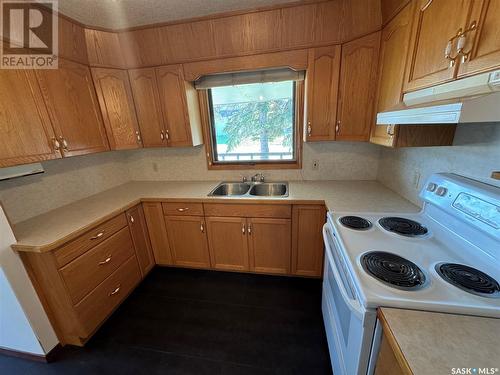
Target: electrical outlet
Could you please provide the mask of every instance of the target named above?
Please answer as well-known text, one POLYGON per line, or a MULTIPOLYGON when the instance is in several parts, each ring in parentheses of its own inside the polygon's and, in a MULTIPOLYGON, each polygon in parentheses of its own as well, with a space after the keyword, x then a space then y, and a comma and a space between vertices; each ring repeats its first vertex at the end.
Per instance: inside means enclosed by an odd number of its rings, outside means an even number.
POLYGON ((152 163, 152 168, 154 172, 158 172, 158 164, 155 162, 152 163))
POLYGON ((313 160, 312 165, 312 169, 314 170, 318 170, 319 168, 319 161, 317 160, 313 160))

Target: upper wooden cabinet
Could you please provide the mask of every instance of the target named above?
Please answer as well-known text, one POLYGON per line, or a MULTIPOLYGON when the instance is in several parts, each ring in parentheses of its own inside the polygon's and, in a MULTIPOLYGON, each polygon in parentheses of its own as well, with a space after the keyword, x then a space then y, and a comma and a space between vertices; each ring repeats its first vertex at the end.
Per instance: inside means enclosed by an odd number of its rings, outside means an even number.
MULTIPOLYGON (((411 20, 413 5, 409 4, 394 18, 385 26, 382 32, 380 52, 377 104, 377 112, 387 111, 398 105, 402 100, 402 96, 406 57, 408 50, 408 44, 411 28, 411 20)), ((386 126, 373 124, 370 139, 372 143, 390 147, 414 147, 448 145, 452 144, 456 127, 455 125, 435 125, 431 126, 423 125, 386 126)))
POLYGON ((55 142, 55 136, 34 72, 27 70, 0 70, 0 137, 1 141, 0 154, 0 167, 4 167, 50 159, 60 158, 61 154, 55 142))
MULTIPOLYGON (((449 40, 455 36, 460 29, 464 30, 467 24, 468 16, 471 12, 475 2, 468 0, 416 0, 408 58, 409 59, 404 88, 405 92, 415 90, 451 80, 455 77, 458 64, 445 57, 446 48, 449 40)), ((457 43, 455 41, 450 52, 454 57, 457 43)))
POLYGON ((468 58, 460 62, 458 73, 459 78, 464 76, 478 73, 500 67, 500 1, 496 0, 475 1, 473 11, 466 26, 468 28, 475 23, 477 24, 477 29, 467 35, 467 42, 464 50, 466 53, 470 52, 468 58))
POLYGON ((37 75, 44 99, 52 121, 57 138, 64 156, 73 156, 109 150, 109 147, 89 67, 60 58, 58 70, 37 70, 37 75))
POLYGON ((151 147, 166 146, 166 131, 161 108, 161 104, 156 79, 155 68, 146 68, 144 69, 129 70, 129 76, 135 104, 139 125, 141 132, 144 147, 151 147))
POLYGON ((142 142, 139 129, 131 90, 127 71, 118 69, 92 68, 92 73, 106 130, 111 148, 112 150, 129 149, 142 147, 142 142))
POLYGON ((336 123, 338 91, 341 54, 341 48, 338 44, 337 46, 332 46, 310 49, 308 55, 308 64, 306 80, 305 115, 305 141, 323 141, 335 139, 335 127, 336 123))
POLYGON ((370 136, 370 131, 375 118, 374 109, 377 82, 378 62, 380 39, 380 32, 378 32, 348 43, 342 46, 342 54, 339 95, 337 115, 336 134, 336 140, 361 141, 368 141, 370 136))
POLYGON ((165 137, 169 146, 195 146, 203 143, 202 137, 200 112, 197 92, 191 83, 184 80, 183 73, 181 65, 170 65, 157 68, 156 71, 157 81, 161 103, 161 108, 164 118, 166 126, 166 132, 165 137))

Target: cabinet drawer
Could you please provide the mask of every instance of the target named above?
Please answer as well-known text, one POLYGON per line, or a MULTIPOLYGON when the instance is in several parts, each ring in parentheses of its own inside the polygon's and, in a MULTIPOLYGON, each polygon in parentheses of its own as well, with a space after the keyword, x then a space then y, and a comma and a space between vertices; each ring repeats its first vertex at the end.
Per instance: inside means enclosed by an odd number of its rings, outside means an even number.
POLYGON ((134 248, 129 229, 127 226, 95 247, 68 264, 60 270, 63 279, 73 303, 77 303, 105 279, 110 275, 125 261, 134 253, 134 248))
POLYGON ((178 202, 171 202, 162 204, 164 214, 168 216, 180 216, 184 215, 193 216, 203 216, 203 207, 202 203, 178 202))
POLYGON ((118 305, 122 302, 138 283, 141 278, 139 267, 135 256, 132 256, 120 267, 79 303, 74 307, 79 317, 87 337, 95 331, 96 329, 118 305))
POLYGON ((251 217, 274 218, 291 218, 291 205, 285 205, 267 204, 263 205, 241 204, 237 204, 225 203, 221 204, 213 203, 206 203, 204 206, 206 216, 223 217, 251 217))
POLYGON ((64 245, 54 252, 57 264, 60 267, 64 266, 82 254, 111 236, 123 228, 127 226, 127 222, 125 214, 121 214, 99 225, 72 241, 64 245))

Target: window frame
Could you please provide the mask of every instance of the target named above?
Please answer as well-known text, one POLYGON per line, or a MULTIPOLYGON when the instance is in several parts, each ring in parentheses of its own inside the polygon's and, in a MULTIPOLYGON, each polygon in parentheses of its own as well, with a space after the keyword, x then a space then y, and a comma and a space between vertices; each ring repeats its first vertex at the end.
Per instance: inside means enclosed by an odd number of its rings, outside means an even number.
POLYGON ((295 81, 294 102, 295 111, 294 118, 294 132, 293 136, 295 160, 233 161, 227 161, 221 162, 214 159, 216 146, 214 147, 215 138, 213 122, 208 90, 200 90, 198 94, 200 103, 201 120, 203 129, 203 133, 206 150, 207 165, 209 170, 223 170, 246 169, 302 169, 302 163, 303 125, 304 107, 304 81, 295 81))

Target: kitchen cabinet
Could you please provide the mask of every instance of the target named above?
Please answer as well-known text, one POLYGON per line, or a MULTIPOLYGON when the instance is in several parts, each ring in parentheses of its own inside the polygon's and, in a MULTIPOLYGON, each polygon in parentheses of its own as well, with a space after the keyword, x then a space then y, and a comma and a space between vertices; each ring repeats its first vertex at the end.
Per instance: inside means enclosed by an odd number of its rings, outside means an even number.
POLYGON ((203 143, 198 95, 192 83, 184 80, 183 73, 181 65, 169 65, 156 68, 156 74, 161 104, 161 109, 164 117, 165 129, 165 138, 169 146, 195 146, 203 143))
POLYGON ((341 55, 341 46, 332 46, 310 49, 308 52, 308 64, 306 80, 305 84, 306 88, 305 107, 305 141, 318 141, 335 140, 335 131, 340 67, 341 55))
POLYGON ((484 0, 474 2, 473 10, 465 28, 468 29, 475 23, 477 24, 476 30, 469 32, 466 36, 466 43, 464 49, 466 53, 471 52, 466 60, 460 61, 458 72, 458 78, 479 73, 500 67, 500 21, 498 16, 500 13, 500 2, 497 0, 484 0))
POLYGON ((455 77, 459 59, 453 60, 457 44, 455 40, 450 51, 451 57, 446 59, 445 54, 448 41, 456 35, 460 29, 464 30, 467 24, 468 17, 471 12, 475 2, 468 0, 416 0, 411 36, 408 54, 408 63, 404 88, 405 92, 427 87, 451 80, 455 77))
MULTIPOLYGON (((410 35, 413 4, 409 4, 400 11, 383 29, 381 38, 377 100, 377 113, 393 109, 402 102, 404 76, 410 35)), ((430 146, 451 145, 453 141, 456 125, 435 125, 431 126, 421 125, 408 125, 400 126, 389 125, 385 126, 373 124, 370 138, 370 142, 389 147, 413 147, 430 146)))
POLYGON ((413 375, 413 373, 408 366, 401 366, 400 363, 401 360, 398 361, 395 353, 390 345, 386 334, 384 333, 381 340, 378 357, 376 362, 374 374, 377 375, 413 375))
POLYGON ((248 235, 250 263, 250 271, 261 273, 284 274, 290 274, 291 238, 291 219, 261 218, 249 218, 247 221, 248 228, 247 229, 248 235))
POLYGON ((166 128, 161 108, 161 104, 157 84, 155 70, 154 68, 146 68, 144 69, 136 69, 128 71, 136 110, 143 143, 144 147, 159 147, 167 145, 166 138, 166 128))
POLYGON ((164 265, 172 265, 173 263, 170 247, 168 240, 164 216, 161 202, 143 202, 143 208, 148 231, 155 260, 157 264, 164 265))
POLYGON ((377 81, 379 48, 380 40, 380 31, 342 45, 342 55, 336 130, 336 140, 347 141, 368 141, 370 137, 370 131, 375 119, 374 107, 375 101, 377 81))
POLYGON ((37 70, 37 75, 40 86, 54 129, 61 150, 64 156, 73 156, 105 151, 109 150, 109 146, 92 80, 91 72, 87 66, 59 58, 59 68, 54 70, 37 70))
POLYGON ((249 260, 247 234, 247 221, 245 218, 233 217, 206 217, 208 240, 212 267, 216 269, 224 270, 249 271, 249 260))
POLYGON ((294 205, 292 213, 292 243, 291 266, 291 273, 295 275, 317 277, 321 276, 322 272, 324 249, 322 231, 323 226, 326 221, 326 208, 322 205, 294 205))
POLYGON ((58 158, 62 156, 58 142, 55 142, 55 134, 37 82, 35 72, 28 70, 0 70, 0 136, 2 144, 0 148, 0 167, 4 167, 58 158))
POLYGON ((126 70, 99 68, 92 68, 92 74, 94 81, 100 106, 103 116, 104 122, 110 145, 113 150, 141 148, 142 143, 135 110, 134 103, 130 86, 128 75, 126 70))
POLYGON ((142 205, 138 205, 126 211, 126 215, 128 220, 128 224, 137 259, 141 270, 142 277, 144 278, 147 274, 155 265, 155 261, 152 249, 146 224, 145 217, 142 205))
POLYGON ((210 259, 206 233, 205 218, 197 216, 166 216, 165 220, 172 257, 173 265, 198 268, 210 268, 210 259))

